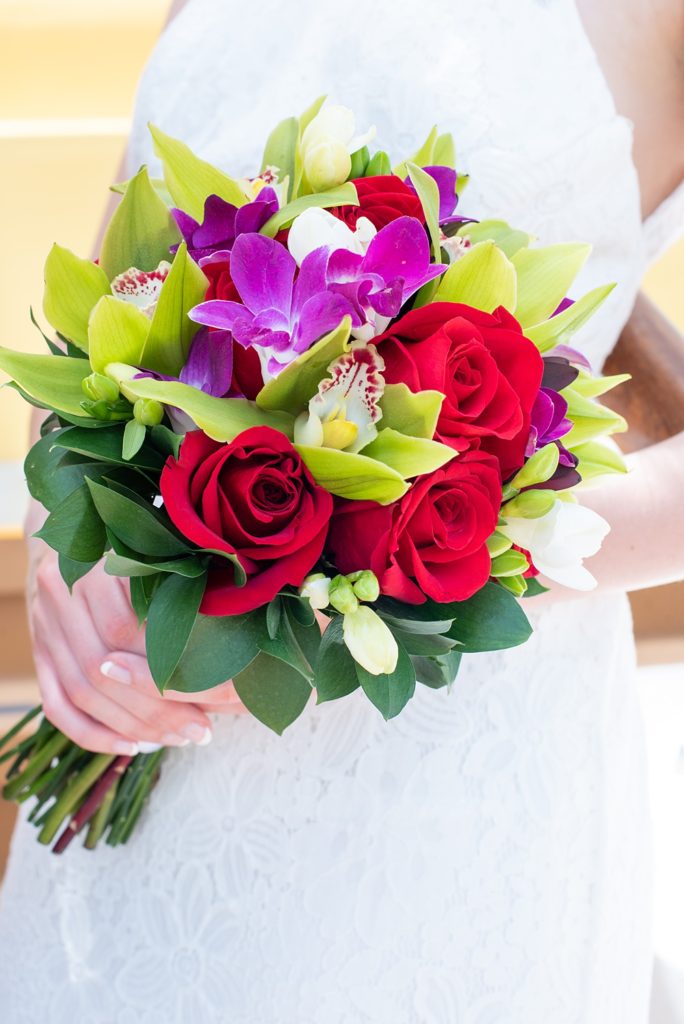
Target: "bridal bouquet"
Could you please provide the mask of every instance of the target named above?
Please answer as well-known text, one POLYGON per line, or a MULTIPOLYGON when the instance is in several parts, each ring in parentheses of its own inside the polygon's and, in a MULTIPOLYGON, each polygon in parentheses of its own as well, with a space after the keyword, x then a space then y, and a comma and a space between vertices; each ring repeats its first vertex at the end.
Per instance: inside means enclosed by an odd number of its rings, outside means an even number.
MULTIPOLYGON (((500 220, 474 221, 455 213, 465 178, 457 175, 452 137, 433 130, 416 154, 393 167, 385 152, 369 152, 373 129, 357 137, 352 111, 317 101, 303 117, 282 121, 268 139, 259 177, 238 181, 200 159, 182 143, 150 127, 164 180, 151 179, 145 167, 118 189, 123 194, 94 263, 55 245, 46 260, 43 310, 57 337, 46 339, 50 354, 31 355, 0 348, 0 365, 26 400, 47 411, 41 438, 25 460, 28 488, 49 513, 38 536, 59 553, 61 574, 70 588, 104 556, 106 572, 129 579, 131 602, 145 633, 150 670, 160 690, 200 692, 230 679, 250 713, 279 734, 301 714, 314 692, 318 704, 361 691, 387 720, 403 711, 418 682, 436 689, 453 683, 463 654, 513 647, 531 633, 518 599, 543 592, 537 575, 584 590, 594 582, 582 559, 596 552, 609 526, 575 499, 576 485, 624 468, 616 452, 600 440, 626 423, 595 399, 623 378, 598 378, 567 341, 608 295, 609 285, 571 301, 567 294, 590 249, 585 244, 532 245, 532 237, 500 220), (314 611, 330 618, 322 633, 314 611)), ((85 825, 88 845, 124 842, 131 833, 166 752, 117 758, 81 750, 43 718, 35 734, 12 745, 37 708, 4 739, 4 759, 11 759, 6 798, 37 798, 30 817, 40 828, 39 839, 61 851, 85 825)))

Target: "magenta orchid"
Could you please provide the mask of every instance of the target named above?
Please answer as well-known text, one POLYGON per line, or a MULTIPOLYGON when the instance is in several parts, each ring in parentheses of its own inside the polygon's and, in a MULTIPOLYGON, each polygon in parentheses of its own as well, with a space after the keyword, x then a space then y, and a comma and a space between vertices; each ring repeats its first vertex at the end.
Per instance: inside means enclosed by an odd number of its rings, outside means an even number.
POLYGON ((176 209, 172 211, 177 224, 187 244, 189 253, 200 265, 208 259, 226 259, 232 248, 237 237, 246 233, 258 232, 279 208, 278 198, 274 189, 269 186, 262 188, 255 200, 239 208, 214 195, 207 197, 204 207, 204 217, 201 224, 182 210, 176 209))

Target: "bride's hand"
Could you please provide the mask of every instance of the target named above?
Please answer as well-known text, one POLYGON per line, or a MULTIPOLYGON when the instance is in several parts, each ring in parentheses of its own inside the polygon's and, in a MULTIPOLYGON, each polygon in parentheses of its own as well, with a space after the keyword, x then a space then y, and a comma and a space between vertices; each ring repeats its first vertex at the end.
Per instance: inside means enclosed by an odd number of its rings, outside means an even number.
POLYGON ((132 754, 149 744, 180 745, 190 742, 205 744, 211 739, 211 722, 204 710, 236 712, 242 708, 230 683, 202 695, 201 705, 197 695, 159 694, 151 678, 144 654, 144 631, 139 628, 129 600, 127 582, 107 575, 99 565, 74 585, 71 596, 60 575, 56 553, 37 540, 31 543, 28 595, 29 619, 34 642, 34 654, 44 712, 51 722, 83 748, 107 753, 132 754))

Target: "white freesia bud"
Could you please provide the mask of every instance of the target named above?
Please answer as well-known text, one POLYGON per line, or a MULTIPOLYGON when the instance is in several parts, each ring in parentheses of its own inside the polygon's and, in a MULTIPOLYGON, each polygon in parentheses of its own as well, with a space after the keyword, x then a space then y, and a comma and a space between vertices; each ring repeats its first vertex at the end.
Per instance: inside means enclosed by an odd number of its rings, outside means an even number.
POLYGON ((375 127, 370 128, 367 132, 361 135, 355 135, 355 117, 350 109, 340 105, 331 105, 320 110, 304 131, 301 142, 301 153, 306 176, 314 190, 319 191, 335 186, 347 180, 351 170, 351 155, 369 142, 375 135, 375 127))
POLYGON ((343 144, 334 140, 322 142, 311 147, 305 152, 303 160, 304 169, 309 183, 315 192, 321 192, 339 185, 347 180, 351 171, 351 156, 343 144))
POLYGON ((557 499, 552 509, 546 515, 535 519, 509 517, 505 523, 497 528, 517 545, 529 551, 534 565, 546 577, 569 588, 585 591, 593 589, 597 581, 583 565, 583 559, 595 555, 611 527, 600 515, 587 508, 557 499))
POLYGON ((396 668, 398 657, 398 648, 395 638, 384 621, 368 605, 359 605, 357 610, 344 616, 343 623, 344 642, 356 662, 372 675, 391 674, 396 668))
POLYGON ((309 600, 312 609, 317 610, 323 610, 329 606, 329 597, 330 579, 320 572, 309 576, 305 579, 303 584, 299 589, 300 596, 309 600))

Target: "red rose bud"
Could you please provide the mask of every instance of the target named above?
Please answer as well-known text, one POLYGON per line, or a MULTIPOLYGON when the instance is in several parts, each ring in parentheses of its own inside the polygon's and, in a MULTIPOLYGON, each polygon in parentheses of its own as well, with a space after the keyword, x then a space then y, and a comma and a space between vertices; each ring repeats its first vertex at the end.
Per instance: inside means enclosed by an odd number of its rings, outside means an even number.
POLYGON ((502 479, 506 480, 523 465, 530 427, 531 411, 540 386, 544 362, 534 344, 525 337, 517 321, 502 306, 491 315, 462 304, 436 302, 408 313, 376 340, 385 361, 386 383, 405 383, 413 392, 431 388, 445 395, 437 427, 437 438, 461 452, 469 448, 479 448, 496 456, 500 464, 502 479))
POLYGON ((390 174, 367 178, 359 178, 352 180, 358 192, 359 205, 333 208, 330 212, 348 225, 354 231, 359 217, 366 217, 378 230, 402 216, 411 216, 424 223, 424 214, 421 202, 415 192, 396 175, 390 174))
POLYGON ((487 453, 471 451, 431 474, 418 478, 400 501, 386 507, 372 502, 341 503, 331 521, 329 547, 335 563, 341 573, 351 573, 368 565, 378 578, 381 593, 414 604, 424 603, 426 596, 440 602, 464 600, 480 589, 489 579, 491 560, 486 541, 496 528, 501 500, 501 486, 497 461, 487 453))
POLYGON ((235 585, 232 565, 217 558, 213 565, 200 611, 208 615, 230 615, 248 612, 269 602, 284 585, 300 586, 322 553, 333 505, 331 495, 317 485, 295 449, 283 434, 269 427, 254 427, 243 432, 230 443, 217 443, 198 430, 187 434, 181 446, 178 460, 169 457, 161 476, 161 493, 168 516, 183 535, 198 546, 236 554, 248 577, 244 587, 235 585))

